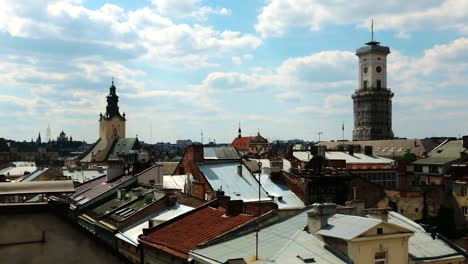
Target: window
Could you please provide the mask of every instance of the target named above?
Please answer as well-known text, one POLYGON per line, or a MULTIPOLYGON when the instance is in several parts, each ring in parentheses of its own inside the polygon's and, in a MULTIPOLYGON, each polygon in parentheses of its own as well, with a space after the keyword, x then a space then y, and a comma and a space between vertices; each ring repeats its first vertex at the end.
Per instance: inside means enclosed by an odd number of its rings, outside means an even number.
POLYGON ((460 189, 460 196, 466 196, 467 194, 467 188, 463 186, 461 186, 460 189))
POLYGON ((415 212, 419 212, 419 208, 415 208, 415 212))
POLYGON ((464 215, 464 216, 468 216, 468 207, 466 206, 462 206, 462 211, 464 215))
POLYGON ((383 228, 377 228, 377 233, 378 235, 382 235, 383 233, 383 228))
POLYGON ((422 166, 420 165, 414 165, 414 172, 422 172, 422 166))
POLYGON ((375 261, 374 263, 377 264, 387 264, 387 252, 376 252, 374 257, 375 261))
POLYGON ((404 210, 402 209, 400 209, 400 213, 404 213, 404 210))
POLYGON ((377 88, 379 88, 380 90, 381 86, 381 80, 377 80, 377 88))
POLYGON ((366 79, 363 83, 363 88, 366 89, 367 89, 368 83, 368 82, 366 79))
POLYGON ((149 180, 149 184, 151 185, 155 185, 155 180, 149 180))
POLYGON ((438 166, 429 166, 429 172, 432 173, 438 173, 439 171, 438 170, 438 166))

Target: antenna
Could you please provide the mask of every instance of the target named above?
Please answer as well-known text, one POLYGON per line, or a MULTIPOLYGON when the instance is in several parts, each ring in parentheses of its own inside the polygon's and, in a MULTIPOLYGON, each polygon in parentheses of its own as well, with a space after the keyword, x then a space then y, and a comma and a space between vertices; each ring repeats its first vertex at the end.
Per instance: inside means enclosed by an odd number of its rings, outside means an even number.
POLYGON ((201 130, 201 142, 203 145, 203 130, 201 130))
POLYGON ((51 140, 51 130, 50 125, 49 123, 46 131, 46 140, 47 142, 51 140))
POLYGON ((371 37, 372 43, 374 40, 374 31, 373 22, 373 18, 371 21, 371 37))
POLYGON ((318 142, 320 142, 320 136, 324 133, 320 131, 317 132, 313 134, 319 135, 318 136, 318 142))

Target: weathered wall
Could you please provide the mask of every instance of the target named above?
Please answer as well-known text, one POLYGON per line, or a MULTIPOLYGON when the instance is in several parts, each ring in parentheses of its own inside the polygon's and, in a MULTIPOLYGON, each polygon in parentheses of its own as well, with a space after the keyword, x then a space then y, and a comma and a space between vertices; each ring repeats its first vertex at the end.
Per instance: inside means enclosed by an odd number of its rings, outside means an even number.
POLYGON ((0 263, 39 263, 125 263, 116 253, 103 246, 102 244, 93 239, 87 234, 62 218, 58 217, 45 208, 30 208, 25 212, 5 212, 3 208, 0 214, 0 245, 0 263), (16 243, 37 240, 41 240, 43 231, 45 234, 45 242, 12 245, 16 243))

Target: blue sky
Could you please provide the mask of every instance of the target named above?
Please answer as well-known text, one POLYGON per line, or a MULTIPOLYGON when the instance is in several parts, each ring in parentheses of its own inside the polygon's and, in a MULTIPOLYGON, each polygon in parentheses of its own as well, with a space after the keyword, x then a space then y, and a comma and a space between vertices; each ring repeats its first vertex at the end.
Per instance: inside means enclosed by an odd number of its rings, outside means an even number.
POLYGON ((386 1, 376 6, 374 1, 310 0, 255 0, 225 1, 181 0, 113 1, 49 0, 15 1, 0 2, 0 136, 18 140, 28 140, 40 131, 43 136, 49 123, 54 138, 63 130, 74 138, 94 142, 98 136, 98 115, 105 110, 105 98, 113 76, 120 96, 120 109, 127 114, 127 137, 136 136, 147 142, 172 141, 188 138, 199 141, 201 129, 206 140, 215 138, 217 142, 230 142, 236 135, 239 120, 245 136, 255 134, 258 130, 270 140, 298 138, 317 141, 317 131, 323 132, 321 139, 341 139, 341 123, 345 123, 345 138, 352 138, 353 120, 351 95, 357 87, 358 70, 355 50, 370 40, 369 23, 374 18, 375 38, 391 48, 388 69, 388 85, 395 93, 393 101, 393 132, 400 137, 456 136, 468 134, 468 123, 464 114, 468 107, 468 0, 386 1))

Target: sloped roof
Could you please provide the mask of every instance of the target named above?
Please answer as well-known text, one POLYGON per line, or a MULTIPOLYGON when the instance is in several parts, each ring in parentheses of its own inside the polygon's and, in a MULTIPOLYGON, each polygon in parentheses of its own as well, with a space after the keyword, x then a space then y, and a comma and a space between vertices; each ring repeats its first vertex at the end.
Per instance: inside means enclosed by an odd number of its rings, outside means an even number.
POLYGON ((119 138, 113 147, 109 154, 108 159, 111 160, 118 159, 118 155, 123 155, 121 154, 128 155, 131 149, 132 150, 139 148, 139 142, 137 138, 119 138))
POLYGON ((195 212, 187 214, 186 216, 177 220, 145 236, 140 236, 139 241, 150 246, 153 246, 165 251, 171 252, 178 255, 179 257, 188 258, 188 251, 194 249, 198 244, 207 242, 212 239, 235 229, 257 218, 242 214, 230 217, 226 216, 224 210, 208 206, 195 212))
POLYGON ((179 163, 180 162, 156 162, 156 165, 162 165, 161 170, 162 170, 161 173, 163 175, 172 175, 175 171, 179 163))
POLYGON ((247 137, 236 137, 230 145, 238 150, 242 150, 244 151, 249 150, 249 148, 251 140, 255 138, 256 137, 251 136, 247 137))
POLYGON ((444 164, 449 162, 454 161, 460 158, 460 152, 466 152, 466 150, 463 146, 463 140, 452 140, 454 141, 449 141, 441 145, 429 153, 427 157, 413 162, 415 164, 444 164))
POLYGON ((442 143, 441 139, 423 138, 425 139, 400 139, 380 140, 358 141, 338 141, 332 142, 322 141, 315 144, 316 145, 322 145, 327 147, 327 149, 337 149, 341 145, 360 145, 362 150, 366 146, 373 146, 373 153, 380 156, 390 157, 397 156, 403 156, 407 150, 416 155, 419 156, 423 153, 427 153, 442 143))
MULTIPOLYGON (((301 208, 305 206, 302 200, 298 197, 290 190, 286 184, 271 181, 269 175, 263 174, 260 176, 262 188, 265 189, 269 196, 273 196, 275 202, 278 206, 279 209, 292 208, 301 208)), ((258 178, 258 176, 255 177, 258 178)))
MULTIPOLYGON (((205 163, 201 164, 197 164, 198 167, 208 181, 213 190, 223 190, 227 196, 230 196, 232 200, 254 201, 258 201, 258 182, 246 167, 240 162, 235 161, 235 162, 205 163), (242 166, 242 176, 238 175, 238 165, 242 166)), ((263 189, 261 189, 261 200, 271 200, 263 189)))
MULTIPOLYGON (((371 156, 360 153, 355 153, 351 156, 348 152, 338 151, 325 151, 325 158, 329 160, 345 160, 347 164, 393 164, 394 160, 374 155, 371 156)), ((293 156, 302 161, 309 161, 314 156, 308 151, 294 151, 293 156)))
POLYGON ((24 182, 29 182, 34 181, 37 177, 41 176, 41 175, 49 170, 49 168, 39 168, 39 169, 32 173, 28 175, 24 176, 17 180, 17 181, 24 182))
POLYGON ((317 234, 325 236, 338 238, 346 240, 350 240, 357 237, 365 232, 370 229, 382 223, 382 221, 380 220, 369 218, 356 216, 339 214, 335 214, 328 219, 328 225, 317 232, 317 234))
POLYGON ((178 204, 176 205, 151 215, 140 221, 128 227, 117 234, 116 233, 116 237, 129 243, 137 247, 139 243, 138 240, 138 236, 143 234, 143 228, 149 228, 149 222, 150 218, 154 223, 161 223, 169 220, 190 211, 195 208, 187 206, 178 204))
POLYGON ((259 233, 259 255, 261 260, 257 261, 253 261, 255 256, 255 243, 256 237, 254 232, 239 236, 238 235, 231 239, 217 243, 207 247, 197 249, 190 252, 191 258, 207 260, 208 263, 226 263, 227 260, 241 258, 247 261, 252 261, 247 263, 299 263, 303 264, 305 262, 297 257, 314 258, 315 263, 351 263, 351 261, 346 262, 337 257, 330 251, 326 248, 324 243, 310 233, 303 231, 308 219, 307 212, 301 212, 295 216, 261 229, 259 233))
POLYGON ((88 150, 84 152, 80 158, 79 158, 81 162, 91 162, 93 159, 93 155, 108 148, 108 140, 98 139, 88 150))
POLYGON ((424 258, 443 259, 450 259, 460 257, 464 257, 450 246, 439 238, 433 239, 430 234, 425 231, 423 227, 411 220, 407 218, 400 214, 393 212, 389 212, 388 222, 404 227, 411 230, 415 232, 414 235, 409 238, 409 253, 412 258, 424 258))
POLYGON ((238 153, 234 147, 204 147, 204 159, 228 160, 235 159, 239 159, 241 158, 238 153))

